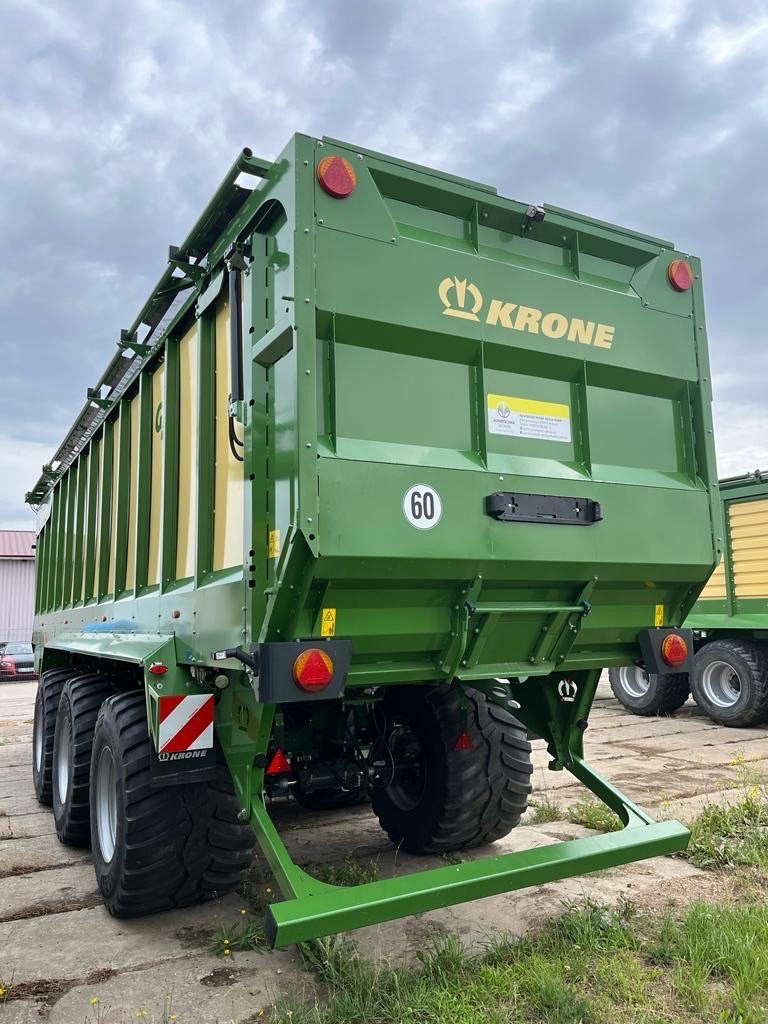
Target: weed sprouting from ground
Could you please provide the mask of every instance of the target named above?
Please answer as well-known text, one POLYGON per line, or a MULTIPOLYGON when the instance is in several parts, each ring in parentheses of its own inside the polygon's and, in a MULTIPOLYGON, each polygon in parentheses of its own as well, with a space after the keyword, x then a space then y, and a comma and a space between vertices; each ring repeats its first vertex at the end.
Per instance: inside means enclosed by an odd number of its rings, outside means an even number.
POLYGON ((562 820, 566 817, 566 813, 562 807, 553 799, 547 794, 531 799, 530 804, 532 811, 529 820, 531 824, 542 824, 562 820))
POLYGON ((602 802, 589 798, 583 798, 574 805, 568 809, 568 819, 572 822, 600 832, 618 831, 623 827, 620 818, 602 802))
POLYGON ((588 900, 581 904, 568 904, 563 915, 529 937, 496 939, 482 954, 469 954, 456 937, 443 937, 419 954, 417 967, 375 966, 361 957, 355 945, 344 937, 322 940, 302 946, 305 963, 323 987, 323 997, 311 1002, 278 1002, 271 1019, 274 1024, 501 1024, 512 1020, 526 1024, 545 1020, 550 1024, 763 1024, 768 1017, 768 906, 726 908, 699 903, 680 913, 642 914, 628 901, 613 909, 588 900))
POLYGON ((219 929, 214 936, 211 943, 211 949, 213 953, 229 958, 235 951, 261 951, 267 948, 266 937, 262 921, 251 918, 244 918, 242 922, 219 929))
POLYGON ((752 784, 746 791, 743 797, 734 804, 708 804, 691 826, 691 838, 686 855, 695 866, 703 868, 732 868, 739 866, 757 868, 768 872, 768 792, 765 785, 752 784))
MULTIPOLYGON (((165 993, 161 1010, 156 1014, 152 1011, 141 1007, 136 1011, 135 1018, 143 1024, 182 1024, 178 1016, 173 1010, 173 993, 171 989, 165 993)), ((84 1024, 112 1024, 118 1020, 113 1012, 114 1008, 107 1004, 103 1003, 100 997, 94 996, 89 999, 89 1006, 88 1013, 84 1020, 84 1024)), ((125 1015, 120 1011, 119 1021, 125 1021, 125 1015)))

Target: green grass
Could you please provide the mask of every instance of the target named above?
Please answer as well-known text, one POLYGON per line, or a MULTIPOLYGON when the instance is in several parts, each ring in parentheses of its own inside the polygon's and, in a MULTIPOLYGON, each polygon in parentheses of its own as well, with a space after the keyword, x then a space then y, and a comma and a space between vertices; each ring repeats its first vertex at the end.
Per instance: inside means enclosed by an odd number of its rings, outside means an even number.
POLYGON ((566 813, 562 807, 554 800, 548 794, 530 799, 529 805, 532 811, 529 820, 530 824, 542 824, 562 820, 566 817, 566 813))
POLYGON ((321 983, 323 995, 312 1001, 278 1002, 270 1018, 271 1024, 508 1024, 665 1024, 763 1024, 768 1018, 768 907, 762 905, 728 908, 697 903, 678 916, 670 912, 654 915, 638 914, 630 902, 611 909, 590 901, 567 907, 562 917, 550 922, 531 938, 498 940, 480 954, 467 954, 456 937, 442 938, 419 955, 416 968, 375 966, 360 957, 353 943, 341 937, 311 943, 302 948, 307 966, 321 983))
POLYGON ((750 867, 768 871, 768 795, 763 786, 751 786, 740 801, 730 805, 709 804, 691 825, 692 834, 686 855, 695 866, 703 868, 719 868, 750 867))
POLYGON ((618 831, 623 827, 621 821, 617 815, 601 802, 591 798, 583 798, 574 805, 568 809, 568 818, 571 822, 576 823, 597 831, 604 832, 618 831))
POLYGON ((306 870, 315 877, 328 884, 344 887, 354 886, 377 881, 379 872, 378 861, 356 861, 349 855, 341 864, 309 865, 306 870))

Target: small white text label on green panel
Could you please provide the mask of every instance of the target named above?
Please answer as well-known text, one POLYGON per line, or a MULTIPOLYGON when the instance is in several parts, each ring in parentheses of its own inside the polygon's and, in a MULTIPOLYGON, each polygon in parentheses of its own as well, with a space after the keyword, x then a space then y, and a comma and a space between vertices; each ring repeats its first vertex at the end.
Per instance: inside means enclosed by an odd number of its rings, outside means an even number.
POLYGON ((571 442, 570 410, 568 405, 493 394, 488 394, 487 399, 488 421, 488 429, 490 433, 508 436, 565 442, 571 442))

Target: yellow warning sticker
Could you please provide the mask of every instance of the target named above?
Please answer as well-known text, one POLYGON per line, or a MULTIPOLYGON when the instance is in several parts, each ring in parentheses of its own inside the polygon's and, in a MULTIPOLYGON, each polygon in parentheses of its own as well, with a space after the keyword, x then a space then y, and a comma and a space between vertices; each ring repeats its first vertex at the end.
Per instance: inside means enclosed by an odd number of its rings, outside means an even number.
POLYGON ((280 542, 281 544, 280 530, 274 530, 269 532, 268 543, 268 552, 270 558, 277 558, 280 552, 280 542))
POLYGON ((570 409, 568 405, 493 394, 487 394, 488 431, 492 433, 501 435, 567 442, 571 441, 570 409))
POLYGON ((655 626, 660 627, 664 625, 664 604, 657 604, 655 607, 655 626))
POLYGON ((321 627, 321 636, 326 637, 334 637, 336 630, 336 608, 326 608, 322 610, 321 627))

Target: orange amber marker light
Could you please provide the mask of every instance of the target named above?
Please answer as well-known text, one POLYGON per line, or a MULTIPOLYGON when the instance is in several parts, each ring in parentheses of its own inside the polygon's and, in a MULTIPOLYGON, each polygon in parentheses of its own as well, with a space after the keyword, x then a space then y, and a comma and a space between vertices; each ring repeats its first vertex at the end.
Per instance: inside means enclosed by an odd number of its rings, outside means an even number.
POLYGON ((332 155, 322 158, 317 167, 317 178, 322 188, 334 198, 341 199, 348 197, 356 187, 356 175, 352 164, 344 158, 338 155, 332 155))
POLYGON ((673 288, 681 292, 690 289, 694 280, 694 275, 691 266, 684 260, 675 260, 669 265, 667 273, 669 281, 673 288))
POLYGON ((684 638, 680 635, 671 633, 664 637, 661 646, 661 656, 665 663, 671 667, 676 667, 684 663, 688 656, 688 646, 684 638))
POLYGON ((334 668, 332 659, 324 652, 315 648, 310 648, 302 652, 297 658, 294 664, 293 671, 294 679, 299 687, 309 693, 317 692, 325 688, 332 681, 334 668))

